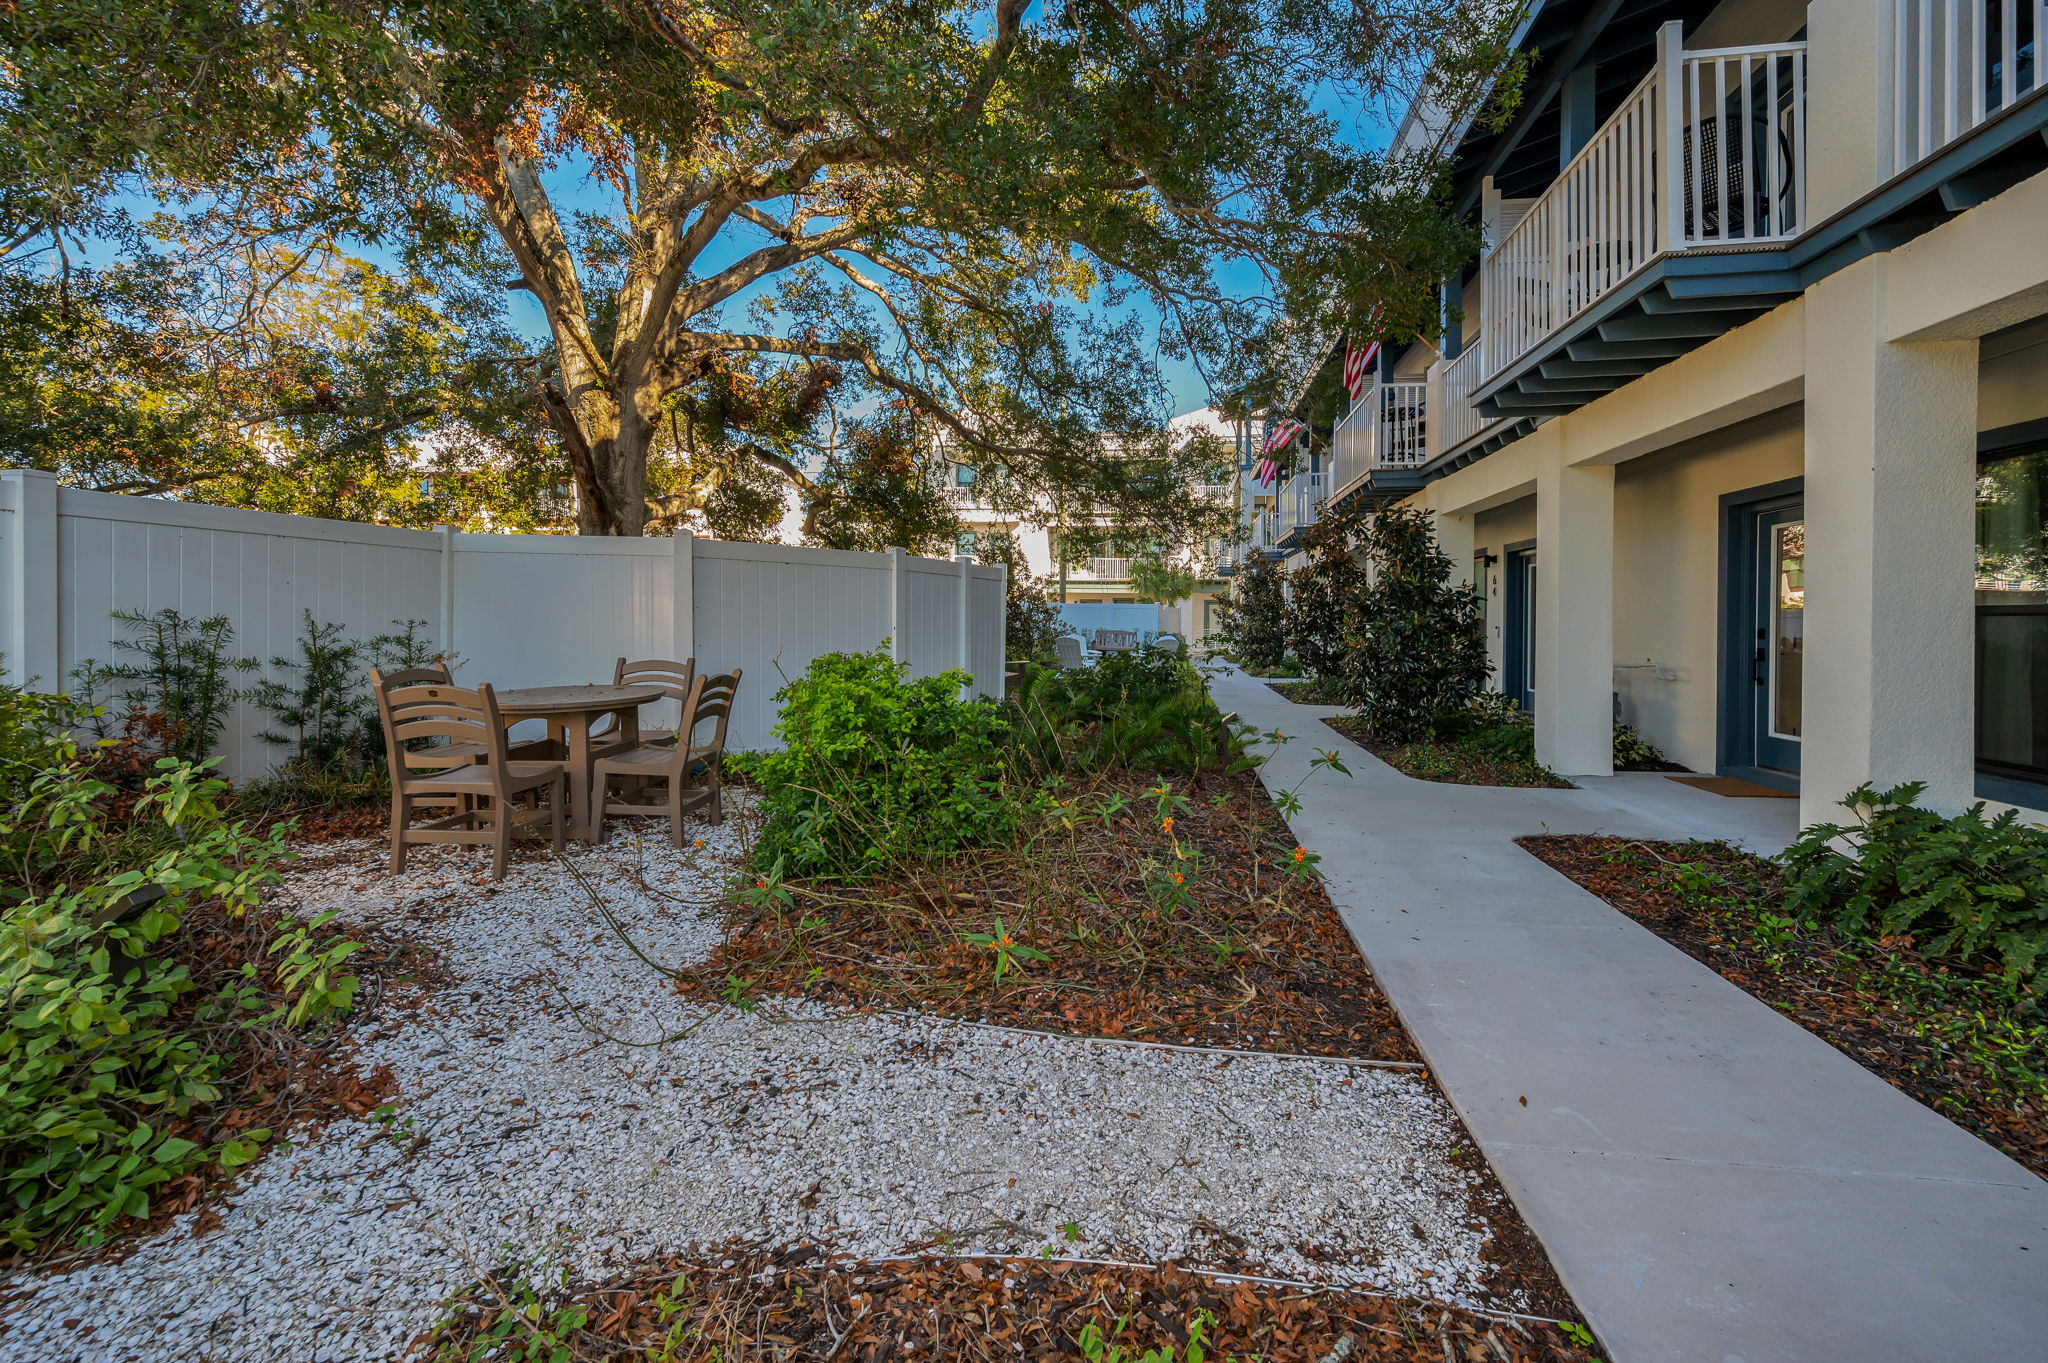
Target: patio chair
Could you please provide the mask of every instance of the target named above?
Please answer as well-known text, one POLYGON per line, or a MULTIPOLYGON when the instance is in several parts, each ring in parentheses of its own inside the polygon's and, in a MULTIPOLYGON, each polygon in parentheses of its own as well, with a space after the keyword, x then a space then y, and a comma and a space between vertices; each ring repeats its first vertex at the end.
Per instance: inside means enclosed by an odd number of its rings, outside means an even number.
POLYGON ((403 873, 408 845, 431 843, 491 844, 493 851, 493 879, 504 879, 512 835, 545 820, 555 849, 564 849, 567 829, 567 772, 560 762, 513 762, 493 690, 487 683, 471 691, 438 681, 390 688, 382 693, 392 792, 390 836, 392 875, 403 873), (451 740, 432 753, 467 744, 481 753, 481 758, 420 775, 410 768, 420 755, 407 749, 408 743, 425 737, 451 740), (414 828, 410 822, 416 805, 454 802, 454 812, 414 828), (515 804, 516 796, 533 795, 535 807, 525 810, 515 804))
MULTIPOLYGON (((392 692, 427 686, 447 686, 453 683, 448 667, 438 663, 423 667, 387 672, 373 668, 368 673, 388 748, 394 715, 391 699, 392 692)), ((487 755, 487 750, 475 743, 457 741, 415 748, 404 752, 406 767, 415 770, 436 771, 483 761, 487 755)), ((561 756, 549 739, 531 739, 508 743, 508 755, 515 760, 548 760, 561 756)))
POLYGON ((708 824, 722 824, 722 759, 730 715, 742 675, 740 668, 731 673, 696 678, 685 706, 686 718, 672 743, 645 743, 624 753, 600 759, 593 766, 593 785, 600 815, 667 816, 672 839, 678 848, 684 846, 683 815, 704 805, 708 824), (613 778, 627 778, 632 786, 614 800, 611 789, 613 778), (700 728, 711 724, 711 732, 700 739, 700 728))
MULTIPOLYGON (((667 660, 648 660, 630 661, 622 656, 615 662, 614 685, 657 686, 666 697, 680 703, 679 716, 686 714, 696 672, 694 656, 679 663, 667 660)), ((675 741, 675 730, 641 727, 638 732, 640 742, 670 744, 675 741)), ((594 742, 615 741, 622 727, 615 715, 605 726, 593 735, 594 742)))
POLYGON ((1177 636, 1170 634, 1162 634, 1154 642, 1153 646, 1160 651, 1176 655, 1182 651, 1182 642, 1177 636))
POLYGON ((1059 665, 1063 669, 1079 669, 1089 665, 1080 638, 1068 635, 1057 636, 1054 642, 1055 652, 1059 665))

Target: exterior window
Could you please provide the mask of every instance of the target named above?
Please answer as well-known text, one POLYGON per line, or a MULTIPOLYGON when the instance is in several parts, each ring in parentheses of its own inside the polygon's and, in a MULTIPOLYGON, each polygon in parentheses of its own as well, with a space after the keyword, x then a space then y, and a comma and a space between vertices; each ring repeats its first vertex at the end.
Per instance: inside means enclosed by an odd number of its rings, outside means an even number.
POLYGON ((955 550, 956 555, 972 556, 976 553, 978 541, 977 532, 963 532, 956 537, 955 550))
POLYGON ((954 467, 954 486, 965 487, 973 486, 976 481, 977 471, 973 466, 957 463, 954 467))
POLYGON ((1977 759, 1989 774, 2048 783, 2048 448, 1982 464, 1977 493, 1976 619, 1977 623, 1977 759))

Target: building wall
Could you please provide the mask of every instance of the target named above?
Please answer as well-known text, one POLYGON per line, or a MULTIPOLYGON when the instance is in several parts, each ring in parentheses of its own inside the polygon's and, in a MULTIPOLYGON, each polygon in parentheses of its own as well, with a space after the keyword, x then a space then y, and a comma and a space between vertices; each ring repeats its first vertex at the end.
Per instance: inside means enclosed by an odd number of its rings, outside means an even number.
POLYGON ((1780 413, 1618 469, 1615 492, 1615 684, 1622 716, 1671 759, 1697 771, 1713 771, 1718 760, 1721 639, 1721 497, 1801 476, 1803 443, 1797 410, 1780 413))

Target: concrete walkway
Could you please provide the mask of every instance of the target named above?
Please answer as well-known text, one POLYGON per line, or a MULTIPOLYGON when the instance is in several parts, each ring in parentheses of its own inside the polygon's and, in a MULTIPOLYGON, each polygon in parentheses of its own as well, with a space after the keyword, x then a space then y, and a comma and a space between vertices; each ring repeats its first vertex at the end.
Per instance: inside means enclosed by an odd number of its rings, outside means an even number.
POLYGON ((1728 799, 1649 775, 1616 776, 1570 791, 1461 787, 1407 779, 1319 722, 1334 710, 1296 705, 1234 671, 1211 683, 1219 704, 1262 728, 1295 736, 1265 768, 1269 788, 1300 787, 1295 832, 1321 859, 1334 903, 1440 1081, 1617 1363, 1865 1363, 2048 1360, 2048 1183, 1898 1091, 1516 847, 1512 837, 1547 832, 1726 838, 1769 851, 1791 839, 1797 801, 1728 799), (1308 770, 1315 747, 1341 749, 1355 778, 1308 770))

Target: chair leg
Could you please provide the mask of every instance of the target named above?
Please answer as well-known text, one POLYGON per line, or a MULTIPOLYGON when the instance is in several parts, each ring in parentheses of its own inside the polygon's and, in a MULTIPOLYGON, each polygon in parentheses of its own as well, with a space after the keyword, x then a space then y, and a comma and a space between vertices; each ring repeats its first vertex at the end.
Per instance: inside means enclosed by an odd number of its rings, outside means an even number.
POLYGON ((723 821, 722 794, 722 775, 718 766, 714 765, 706 771, 706 780, 709 790, 707 822, 713 826, 722 825, 723 821))
POLYGON ((683 810, 683 800, 685 792, 685 784, 680 776, 671 776, 667 783, 666 801, 667 815, 673 843, 679 849, 685 845, 683 810))
POLYGON ((493 880, 503 881, 507 873, 513 806, 509 798, 495 798, 492 802, 494 820, 493 831, 493 880))
POLYGON ((407 799, 400 791, 394 790, 392 795, 390 832, 390 873, 395 876, 403 873, 406 861, 406 847, 405 832, 408 821, 407 799))

